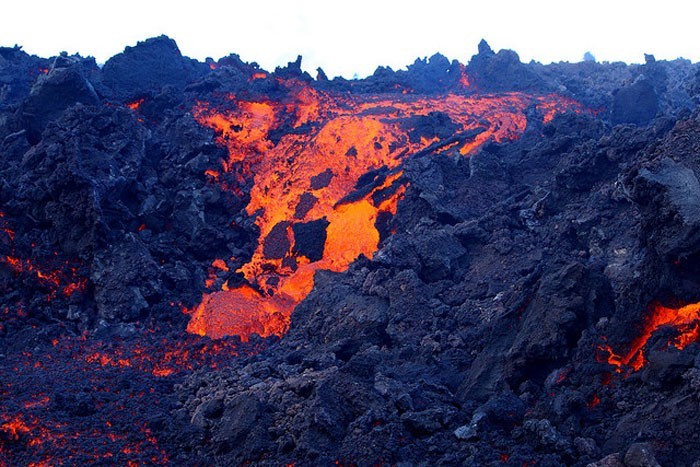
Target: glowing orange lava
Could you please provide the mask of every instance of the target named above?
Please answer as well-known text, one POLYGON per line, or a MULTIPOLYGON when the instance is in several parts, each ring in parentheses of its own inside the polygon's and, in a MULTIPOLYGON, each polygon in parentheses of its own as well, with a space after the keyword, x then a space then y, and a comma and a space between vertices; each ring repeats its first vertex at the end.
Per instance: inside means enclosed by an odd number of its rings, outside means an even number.
POLYGON ((137 111, 141 105, 142 103, 143 105, 144 99, 142 98, 137 100, 126 104, 126 106, 130 109, 134 111, 137 111))
POLYGON ((665 307, 658 303, 652 303, 648 314, 643 324, 642 331, 631 343, 627 352, 622 355, 615 353, 609 345, 599 345, 599 350, 607 355, 603 360, 616 367, 616 372, 621 373, 625 367, 637 372, 647 363, 644 354, 645 347, 654 332, 663 327, 670 326, 674 328, 677 333, 676 337, 668 342, 668 345, 672 345, 680 350, 700 339, 700 302, 676 308, 665 307))
POLYGON ((158 329, 149 328, 127 339, 111 338, 106 341, 97 340, 86 333, 79 336, 62 335, 42 344, 42 350, 10 350, 0 360, 0 398, 0 467, 27 465, 171 465, 167 454, 162 448, 148 421, 171 389, 170 383, 159 383, 170 378, 183 378, 194 371, 205 368, 209 371, 224 366, 237 356, 258 353, 261 349, 253 347, 241 347, 239 343, 224 339, 214 341, 189 335, 176 339, 162 336, 158 329), (65 404, 64 394, 83 394, 88 407, 95 408, 76 417, 54 408, 54 404, 65 404))
POLYGON ((594 393, 591 399, 587 404, 588 409, 592 409, 596 407, 600 404, 601 400, 599 396, 598 395, 594 393))
POLYGON ((44 288, 49 290, 46 298, 52 301, 60 292, 67 298, 78 292, 83 292, 87 285, 87 279, 80 277, 76 261, 58 261, 56 251, 52 257, 47 257, 27 259, 19 257, 14 253, 14 247, 15 231, 10 228, 5 214, 0 210, 0 230, 4 231, 9 239, 9 248, 12 254, 0 256, 0 263, 4 263, 18 276, 22 275, 31 277, 44 288))
MULTIPOLYGON (((254 179, 246 212, 255 218, 260 231, 258 246, 251 259, 238 270, 246 279, 247 285, 231 290, 224 282, 223 290, 205 294, 199 306, 186 312, 192 315, 187 331, 216 338, 228 335, 240 335, 245 342, 253 332, 263 336, 282 335, 287 329, 291 312, 312 290, 316 270, 343 271, 362 254, 371 258, 379 247, 380 233, 376 226, 379 216, 393 214, 407 187, 400 166, 408 156, 424 150, 431 153, 457 152, 467 156, 488 141, 500 142, 517 139, 526 129, 528 109, 538 108, 544 119, 566 110, 581 111, 580 105, 555 95, 536 96, 523 94, 417 96, 412 94, 366 95, 355 96, 322 92, 296 80, 277 80, 287 93, 283 98, 260 100, 241 99, 231 95, 220 106, 200 101, 192 111, 199 123, 215 130, 220 143, 228 146, 229 158, 221 164, 229 182, 224 182, 212 168, 206 172, 225 189, 236 190, 229 185, 254 179), (446 120, 454 130, 449 137, 440 137, 436 131, 446 120), (421 133, 416 130, 417 122, 428 128, 421 133)), ((463 73, 462 86, 469 87, 468 77, 463 73)), ((206 285, 210 288, 216 280, 210 275, 206 285)))
POLYGON ((33 261, 8 255, 0 258, 0 263, 6 263, 15 274, 22 275, 28 275, 35 278, 37 282, 51 290, 47 297, 50 300, 56 297, 59 290, 66 297, 71 297, 74 293, 84 291, 87 284, 87 279, 79 277, 77 269, 70 266, 69 261, 54 265, 55 267, 50 269, 36 266, 33 261))
POLYGON ((31 431, 25 422, 19 417, 14 418, 0 425, 0 431, 5 432, 10 439, 14 440, 18 440, 20 436, 27 434, 31 431))

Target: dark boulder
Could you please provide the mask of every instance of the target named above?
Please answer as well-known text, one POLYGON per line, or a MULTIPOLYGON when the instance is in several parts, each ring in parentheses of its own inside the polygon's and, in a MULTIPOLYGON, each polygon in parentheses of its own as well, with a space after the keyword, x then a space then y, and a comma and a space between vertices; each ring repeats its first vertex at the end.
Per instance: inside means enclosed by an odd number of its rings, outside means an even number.
POLYGON ((179 90, 184 90, 185 86, 209 71, 209 66, 182 56, 175 41, 165 36, 160 36, 140 42, 135 46, 126 48, 123 52, 109 59, 103 67, 103 77, 104 83, 112 92, 111 97, 124 101, 140 98, 145 95, 158 94, 165 86, 171 86, 179 90))
POLYGON ((20 111, 22 121, 28 132, 29 142, 36 143, 40 138, 41 133, 49 122, 57 120, 67 108, 79 103, 87 105, 97 105, 99 99, 92 84, 86 78, 80 61, 67 57, 57 57, 49 73, 40 76, 32 88, 29 96, 24 102, 20 111))
POLYGON ((631 179, 629 186, 630 193, 643 210, 646 226, 649 230, 649 246, 660 256, 670 260, 683 256, 691 256, 700 252, 700 183, 695 172, 692 168, 666 158, 651 166, 640 170, 635 178, 631 179))
POLYGON ((75 106, 50 128, 50 133, 42 142, 24 154, 20 166, 20 188, 16 201, 33 222, 50 224, 61 233, 52 240, 68 255, 87 257, 100 246, 100 242, 109 242, 109 230, 122 224, 125 219, 109 219, 105 212, 129 215, 129 198, 134 195, 132 191, 144 156, 145 130, 137 125, 134 117, 124 110, 105 108, 97 110, 83 106, 75 106))
POLYGON ((504 49, 495 54, 486 41, 482 40, 478 48, 479 53, 471 58, 466 70, 470 80, 478 89, 491 92, 514 91, 543 91, 547 90, 546 82, 536 73, 520 61, 518 54, 511 50, 504 49))
POLYGON ((605 312, 609 312, 611 304, 608 287, 604 279, 579 263, 574 263, 542 278, 536 296, 526 311, 522 327, 508 353, 508 364, 509 372, 516 380, 526 377, 543 380, 550 371, 569 356, 577 344, 582 332, 593 323, 605 312))
POLYGON ((51 64, 51 60, 30 55, 25 52, 18 46, 12 47, 0 47, 0 112, 4 109, 18 104, 28 96, 33 84, 39 76, 49 72, 51 64))
POLYGON ((145 317, 149 304, 155 303, 161 298, 162 288, 159 268, 144 245, 133 235, 129 235, 121 241, 117 242, 109 249, 102 249, 96 253, 91 266, 91 279, 95 289, 94 295, 99 317, 108 321, 117 322, 129 322, 145 317))
POLYGON ((630 123, 638 125, 645 125, 651 122, 656 115, 659 109, 658 97, 651 82, 645 79, 642 79, 630 85, 620 88, 614 96, 612 109, 611 120, 613 124, 617 124, 630 123))

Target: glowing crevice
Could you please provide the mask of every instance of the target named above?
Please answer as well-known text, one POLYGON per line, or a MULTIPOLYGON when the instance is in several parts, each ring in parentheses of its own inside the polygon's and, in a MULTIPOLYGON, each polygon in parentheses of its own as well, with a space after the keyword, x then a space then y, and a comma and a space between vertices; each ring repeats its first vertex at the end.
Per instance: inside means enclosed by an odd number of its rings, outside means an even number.
POLYGON ((607 344, 600 345, 598 349, 603 355, 600 359, 616 367, 616 372, 621 373, 626 370, 638 371, 644 367, 647 362, 644 352, 649 341, 654 333, 664 327, 673 327, 677 335, 666 344, 681 350, 700 339, 700 302, 676 308, 665 307, 659 303, 652 303, 648 313, 643 323, 641 332, 630 344, 627 352, 620 354, 616 352, 607 344))

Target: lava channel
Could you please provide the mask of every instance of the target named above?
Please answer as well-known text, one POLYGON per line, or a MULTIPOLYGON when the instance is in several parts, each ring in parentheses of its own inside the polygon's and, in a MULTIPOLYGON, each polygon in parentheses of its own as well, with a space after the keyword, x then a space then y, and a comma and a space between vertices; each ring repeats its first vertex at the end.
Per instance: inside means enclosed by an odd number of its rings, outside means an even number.
POLYGON ((528 111, 536 107, 543 122, 549 122, 558 112, 583 110, 579 104, 557 95, 538 96, 521 93, 507 93, 498 95, 452 94, 437 96, 418 96, 414 94, 368 95, 354 96, 320 92, 297 80, 277 80, 286 91, 282 98, 251 100, 229 95, 220 103, 199 102, 192 112, 199 123, 215 130, 219 143, 227 147, 229 156, 218 168, 209 168, 206 172, 213 182, 238 193, 247 180, 253 180, 247 212, 255 221, 260 230, 259 243, 251 259, 235 271, 244 274, 246 284, 231 289, 226 281, 216 290, 208 290, 197 307, 183 310, 191 316, 188 332, 215 338, 237 334, 245 342, 253 332, 264 337, 286 333, 293 308, 312 291, 316 270, 343 271, 361 255, 371 258, 379 247, 380 237, 377 220, 395 214, 398 202, 404 195, 407 184, 402 176, 401 165, 406 158, 415 153, 459 153, 467 157, 489 141, 502 142, 516 139, 526 130, 528 111))

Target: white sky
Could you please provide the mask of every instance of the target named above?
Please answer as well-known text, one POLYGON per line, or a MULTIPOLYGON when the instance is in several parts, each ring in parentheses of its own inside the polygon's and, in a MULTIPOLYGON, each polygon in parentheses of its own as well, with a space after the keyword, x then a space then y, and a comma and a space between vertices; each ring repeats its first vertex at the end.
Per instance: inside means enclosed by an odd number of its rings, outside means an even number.
POLYGON ((163 33, 176 40, 183 54, 201 60, 207 57, 217 58, 236 52, 246 61, 255 61, 269 71, 303 54, 302 68, 314 75, 320 65, 329 76, 367 76, 380 65, 401 69, 415 60, 438 52, 464 63, 476 52, 479 40, 484 37, 495 50, 510 48, 519 53, 522 61, 580 61, 586 51, 591 51, 599 61, 643 62, 643 53, 653 53, 657 59, 687 58, 695 62, 700 60, 700 4, 689 0, 646 1, 606 0, 571 1, 563 0, 422 0, 263 0, 229 1, 127 0, 110 1, 90 0, 10 0, 0 8, 0 46, 22 45, 27 52, 49 57, 63 51, 94 56, 100 63, 138 41, 163 33))

